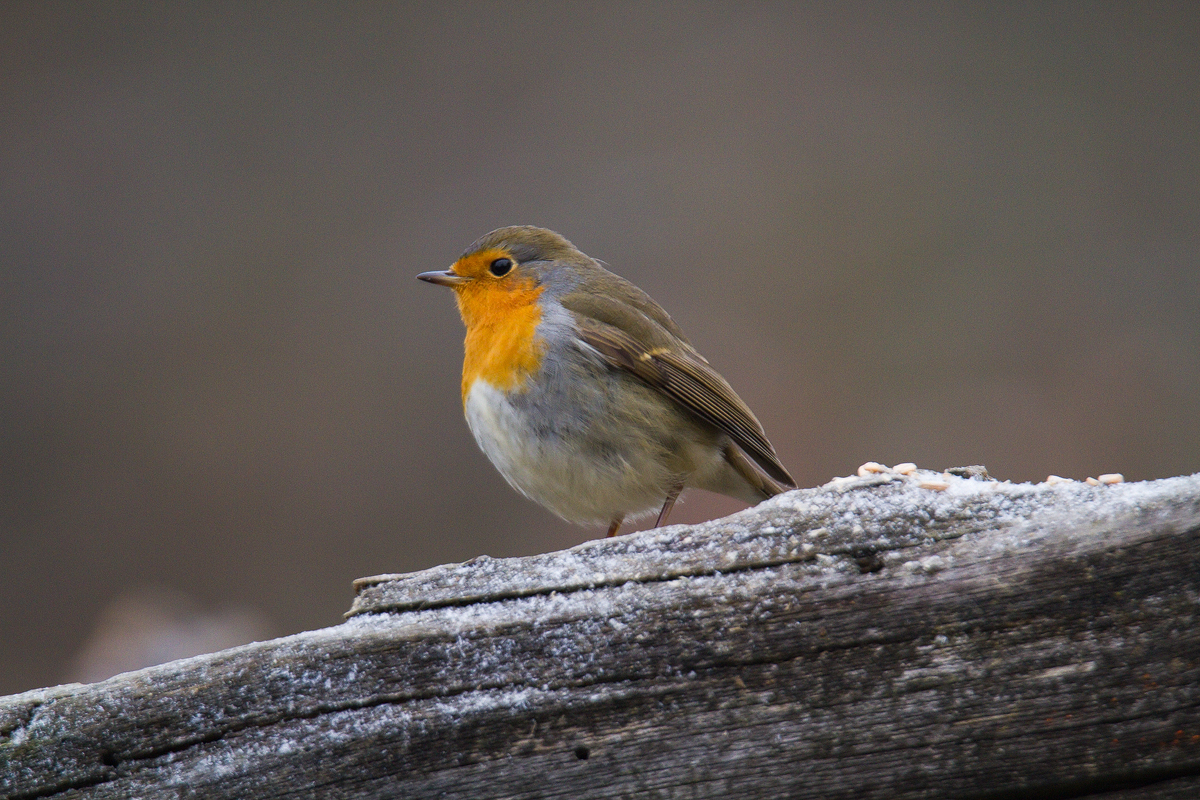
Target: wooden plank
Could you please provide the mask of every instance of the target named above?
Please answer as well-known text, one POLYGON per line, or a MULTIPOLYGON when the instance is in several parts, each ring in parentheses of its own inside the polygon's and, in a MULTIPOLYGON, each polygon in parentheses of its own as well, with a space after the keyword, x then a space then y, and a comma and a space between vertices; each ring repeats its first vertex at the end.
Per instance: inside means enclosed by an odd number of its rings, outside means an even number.
POLYGON ((1130 798, 1194 796, 1200 767, 1200 476, 1111 486, 1013 484, 949 477, 944 491, 931 491, 934 476, 884 474, 787 494, 724 520, 586 543, 567 551, 520 559, 483 559, 408 575, 365 579, 345 624, 168 664, 85 686, 56 687, 0 699, 0 797, 354 797, 580 798, 585 797, 1077 797, 1119 790, 1130 798))

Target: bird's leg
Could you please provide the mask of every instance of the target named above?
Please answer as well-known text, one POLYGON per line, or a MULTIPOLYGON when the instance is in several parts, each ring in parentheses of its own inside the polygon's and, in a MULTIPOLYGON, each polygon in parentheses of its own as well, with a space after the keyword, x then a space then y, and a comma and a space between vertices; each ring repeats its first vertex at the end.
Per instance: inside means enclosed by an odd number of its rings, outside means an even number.
POLYGON ((667 518, 677 499, 683 490, 686 476, 679 476, 671 486, 659 515, 654 526, 656 528, 662 526, 667 518))
POLYGON ((616 535, 624 519, 624 515, 618 515, 612 519, 608 531, 607 536, 612 537, 616 535))

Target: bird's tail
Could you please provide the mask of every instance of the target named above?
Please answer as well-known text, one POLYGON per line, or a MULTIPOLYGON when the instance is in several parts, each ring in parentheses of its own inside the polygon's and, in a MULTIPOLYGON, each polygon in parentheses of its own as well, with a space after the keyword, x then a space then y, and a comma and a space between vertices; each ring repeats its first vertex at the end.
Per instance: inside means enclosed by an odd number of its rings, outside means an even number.
POLYGON ((735 471, 750 484, 753 489, 760 493, 763 500, 772 497, 796 487, 785 486, 763 473, 737 446, 731 442, 725 447, 724 458, 735 471))

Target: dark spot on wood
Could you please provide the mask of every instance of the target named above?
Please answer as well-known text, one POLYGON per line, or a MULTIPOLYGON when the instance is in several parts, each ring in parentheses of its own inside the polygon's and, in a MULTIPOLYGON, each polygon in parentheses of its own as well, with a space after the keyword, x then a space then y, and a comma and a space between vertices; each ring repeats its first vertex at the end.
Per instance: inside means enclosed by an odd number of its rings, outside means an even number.
POLYGON ((950 468, 944 471, 948 474, 974 480, 987 481, 994 480, 989 474, 985 466, 979 465, 950 468))
POLYGON ((577 746, 574 751, 576 758, 580 760, 587 760, 590 755, 589 749, 584 746, 577 746))
POLYGON ((861 574, 880 572, 884 567, 884 563, 879 551, 867 548, 855 548, 850 552, 858 567, 861 574))

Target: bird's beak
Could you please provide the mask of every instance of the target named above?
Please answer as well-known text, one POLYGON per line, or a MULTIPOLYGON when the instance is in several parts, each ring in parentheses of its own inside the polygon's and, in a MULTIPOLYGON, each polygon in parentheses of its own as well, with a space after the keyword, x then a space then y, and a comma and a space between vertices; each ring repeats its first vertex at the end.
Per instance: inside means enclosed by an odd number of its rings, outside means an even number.
POLYGON ((442 286, 453 287, 469 282, 472 279, 458 275, 451 271, 447 270, 445 271, 433 271, 421 273, 416 276, 418 279, 442 286))

